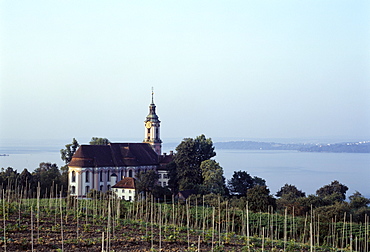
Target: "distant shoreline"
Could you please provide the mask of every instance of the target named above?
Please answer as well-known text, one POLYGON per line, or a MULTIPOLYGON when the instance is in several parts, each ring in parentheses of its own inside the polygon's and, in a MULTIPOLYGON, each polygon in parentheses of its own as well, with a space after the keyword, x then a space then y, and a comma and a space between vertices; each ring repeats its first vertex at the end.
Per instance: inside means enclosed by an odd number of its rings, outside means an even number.
POLYGON ((302 152, 322 152, 345 153, 370 153, 370 141, 356 142, 337 143, 331 144, 324 144, 300 143, 296 144, 296 143, 289 144, 270 142, 243 141, 242 141, 230 141, 226 142, 219 142, 213 143, 217 149, 228 149, 251 150, 294 150, 302 152))

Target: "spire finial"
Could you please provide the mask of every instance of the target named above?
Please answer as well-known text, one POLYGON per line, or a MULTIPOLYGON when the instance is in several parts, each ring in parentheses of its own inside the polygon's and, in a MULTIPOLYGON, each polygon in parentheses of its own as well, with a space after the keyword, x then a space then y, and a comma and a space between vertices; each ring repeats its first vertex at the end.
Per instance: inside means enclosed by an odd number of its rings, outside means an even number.
POLYGON ((152 104, 154 104, 154 88, 152 86, 152 104))

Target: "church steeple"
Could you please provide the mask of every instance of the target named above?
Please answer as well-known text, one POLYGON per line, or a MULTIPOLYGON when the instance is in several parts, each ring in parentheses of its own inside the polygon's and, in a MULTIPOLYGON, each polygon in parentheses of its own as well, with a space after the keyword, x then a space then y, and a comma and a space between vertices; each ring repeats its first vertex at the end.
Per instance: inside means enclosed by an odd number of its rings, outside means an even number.
POLYGON ((148 143, 149 143, 158 155, 161 155, 161 144, 162 142, 160 138, 160 123, 158 115, 156 113, 156 107, 154 103, 154 96, 153 87, 152 89, 152 102, 149 106, 149 113, 147 116, 145 122, 144 120, 145 126, 145 137, 143 142, 148 143))

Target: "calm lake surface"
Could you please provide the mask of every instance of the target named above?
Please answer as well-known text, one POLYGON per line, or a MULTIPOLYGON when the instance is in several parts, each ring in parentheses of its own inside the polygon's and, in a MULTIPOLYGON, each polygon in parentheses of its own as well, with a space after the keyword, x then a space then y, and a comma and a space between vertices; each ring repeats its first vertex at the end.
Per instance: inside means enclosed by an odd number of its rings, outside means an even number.
POLYGON ((227 179, 231 178, 233 171, 244 170, 253 176, 257 176, 266 180, 266 184, 270 189, 271 193, 275 194, 285 183, 292 184, 296 186, 307 194, 315 194, 316 190, 323 186, 331 183, 331 181, 337 180, 349 187, 347 197, 357 190, 365 196, 370 198, 370 154, 366 153, 320 153, 289 151, 268 151, 264 150, 260 151, 242 150, 216 150, 217 154, 215 158, 224 169, 224 174, 227 179))
MULTIPOLYGON (((319 153, 288 151, 271 151, 263 150, 259 151, 243 150, 216 150, 217 155, 215 159, 223 167, 225 178, 230 179, 234 171, 242 170, 246 171, 253 176, 257 176, 264 179, 272 194, 275 194, 285 183, 292 184, 296 186, 307 194, 314 194, 316 190, 323 186, 331 183, 331 181, 337 180, 349 187, 347 197, 351 195, 353 192, 358 191, 370 199, 370 154, 364 153, 319 153)), ((60 158, 59 152, 39 152, 35 151, 30 154, 11 154, 8 156, 0 156, 0 167, 12 167, 20 172, 25 168, 31 171, 38 167, 40 162, 47 162, 56 163, 59 167, 65 164, 60 158)))

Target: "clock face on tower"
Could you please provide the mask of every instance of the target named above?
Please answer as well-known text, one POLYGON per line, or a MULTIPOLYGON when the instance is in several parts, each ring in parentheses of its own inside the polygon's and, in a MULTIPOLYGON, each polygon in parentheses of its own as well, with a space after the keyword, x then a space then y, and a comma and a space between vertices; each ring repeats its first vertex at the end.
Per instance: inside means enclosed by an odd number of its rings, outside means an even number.
POLYGON ((148 127, 148 129, 151 128, 152 124, 150 121, 149 121, 147 121, 145 125, 147 129, 148 127))

